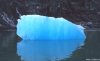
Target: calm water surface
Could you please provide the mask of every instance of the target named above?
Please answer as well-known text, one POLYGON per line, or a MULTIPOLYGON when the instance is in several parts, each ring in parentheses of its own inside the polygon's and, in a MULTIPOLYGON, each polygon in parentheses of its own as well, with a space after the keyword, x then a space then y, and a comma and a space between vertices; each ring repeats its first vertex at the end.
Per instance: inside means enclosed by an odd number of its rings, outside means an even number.
MULTIPOLYGON (((86 30, 86 34, 87 38, 85 42, 85 45, 80 49, 79 49, 73 53, 73 54, 70 58, 62 60, 63 61, 87 61, 87 59, 100 59, 100 52, 99 54, 100 50, 100 30, 91 30, 93 31, 88 30, 87 32, 86 30)), ((18 43, 21 39, 16 35, 16 31, 0 31, 0 61, 21 61, 20 56, 18 56, 16 52, 18 51, 16 49, 17 45, 17 41, 18 43)))

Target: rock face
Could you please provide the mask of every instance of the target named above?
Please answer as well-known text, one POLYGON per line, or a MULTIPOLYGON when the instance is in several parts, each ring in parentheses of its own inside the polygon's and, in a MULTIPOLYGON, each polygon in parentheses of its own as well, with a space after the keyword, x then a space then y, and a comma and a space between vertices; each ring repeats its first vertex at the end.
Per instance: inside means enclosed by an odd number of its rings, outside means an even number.
MULTIPOLYGON (((68 19, 74 22, 78 22, 83 21, 88 22, 90 21, 94 23, 94 24, 98 24, 96 23, 100 22, 99 19, 100 19, 99 14, 100 16, 100 7, 99 9, 100 5, 99 6, 100 1, 98 0, 0 0, 0 25, 1 23, 4 27, 15 28, 17 21, 16 21, 19 17, 21 15, 32 14, 36 14, 49 16, 58 17, 63 17, 68 19), (7 19, 4 19, 5 18, 7 19)), ((98 27, 98 25, 95 26, 98 27)))

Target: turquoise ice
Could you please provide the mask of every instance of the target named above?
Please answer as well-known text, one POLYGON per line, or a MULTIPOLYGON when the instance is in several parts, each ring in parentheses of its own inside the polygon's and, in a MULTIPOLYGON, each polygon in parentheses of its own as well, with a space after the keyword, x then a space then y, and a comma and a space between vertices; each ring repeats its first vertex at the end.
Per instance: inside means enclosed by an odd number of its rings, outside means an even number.
POLYGON ((23 15, 19 20, 18 18, 17 31, 17 35, 21 37, 23 39, 18 43, 17 44, 17 54, 22 57, 20 58, 25 61, 53 61, 60 60, 65 58, 69 58, 72 53, 76 50, 80 48, 80 47, 85 44, 84 43, 86 37, 84 33, 84 28, 82 26, 78 25, 75 24, 63 18, 57 18, 44 16, 38 15, 23 15))

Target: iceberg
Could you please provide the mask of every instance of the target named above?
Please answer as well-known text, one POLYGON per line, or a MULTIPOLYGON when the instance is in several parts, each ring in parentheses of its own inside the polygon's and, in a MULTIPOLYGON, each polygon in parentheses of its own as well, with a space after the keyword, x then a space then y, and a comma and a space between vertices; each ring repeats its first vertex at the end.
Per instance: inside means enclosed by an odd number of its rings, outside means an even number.
POLYGON ((52 61, 61 60, 65 58, 69 58, 74 51, 78 49, 85 44, 84 43, 84 42, 86 38, 84 31, 84 27, 80 26, 82 25, 77 25, 63 18, 57 18, 45 16, 39 15, 24 15, 19 18, 21 19, 18 19, 17 30, 17 35, 21 37, 22 39, 21 41, 17 43, 17 54, 22 57, 20 58, 25 61, 52 61))

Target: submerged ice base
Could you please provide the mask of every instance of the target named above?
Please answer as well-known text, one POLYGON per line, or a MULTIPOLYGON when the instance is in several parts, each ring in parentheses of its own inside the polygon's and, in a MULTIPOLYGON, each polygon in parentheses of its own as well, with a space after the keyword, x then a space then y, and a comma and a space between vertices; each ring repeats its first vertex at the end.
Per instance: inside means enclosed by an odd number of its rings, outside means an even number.
POLYGON ((23 40, 17 44, 17 52, 20 57, 21 55, 21 58, 25 61, 51 61, 60 60, 66 58, 68 58, 72 53, 72 52, 81 47, 84 43, 86 37, 84 33, 84 28, 82 26, 74 24, 67 20, 63 18, 57 18, 44 16, 38 15, 24 15, 23 17, 22 15, 20 19, 18 19, 17 30, 17 35, 19 35, 23 40))

